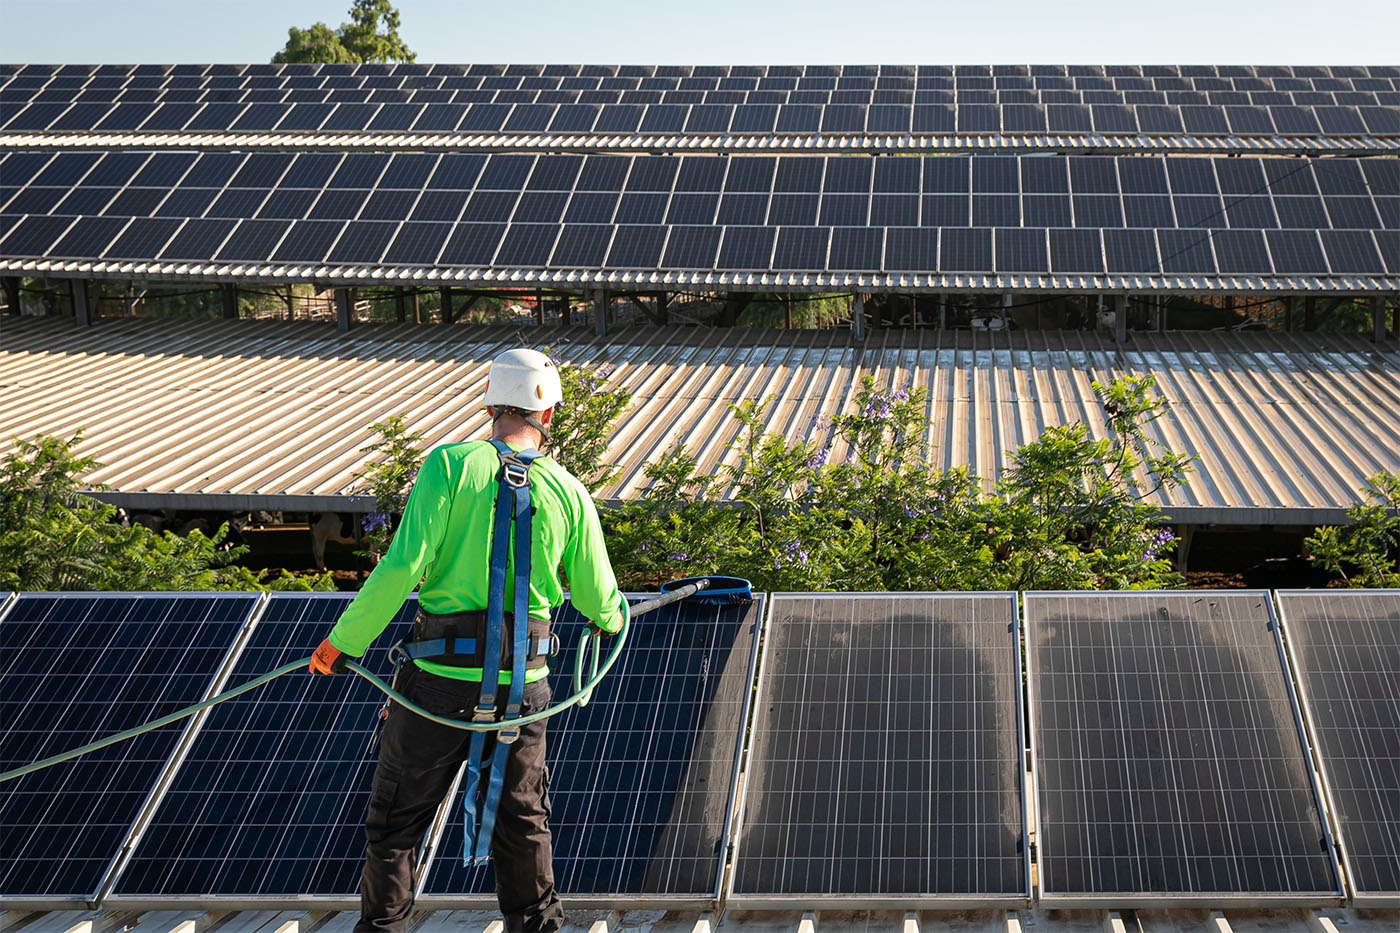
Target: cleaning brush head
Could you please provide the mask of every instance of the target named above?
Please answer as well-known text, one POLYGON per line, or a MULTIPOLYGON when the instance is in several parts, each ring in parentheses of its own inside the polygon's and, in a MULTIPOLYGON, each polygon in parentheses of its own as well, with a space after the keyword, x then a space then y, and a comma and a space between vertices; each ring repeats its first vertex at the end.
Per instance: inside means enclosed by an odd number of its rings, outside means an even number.
POLYGON ((739 577, 708 575, 674 580, 663 583, 659 590, 664 594, 692 584, 703 586, 688 599, 711 604, 724 604, 747 603, 754 600, 750 581, 739 577))

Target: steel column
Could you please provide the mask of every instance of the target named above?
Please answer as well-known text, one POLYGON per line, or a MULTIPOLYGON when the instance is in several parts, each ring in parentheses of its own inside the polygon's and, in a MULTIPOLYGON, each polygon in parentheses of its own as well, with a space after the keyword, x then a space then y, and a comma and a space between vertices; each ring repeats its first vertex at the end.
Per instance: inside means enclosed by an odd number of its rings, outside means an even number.
POLYGON ((234 320, 238 319, 238 309, 237 286, 231 283, 222 283, 220 287, 222 307, 222 315, 224 319, 234 320))
POLYGON ((88 293, 86 280, 78 279, 66 280, 65 287, 70 309, 78 326, 89 326, 94 322, 88 293))
POLYGON ((345 288, 335 288, 334 297, 337 315, 337 327, 340 332, 347 332, 351 325, 351 305, 349 289, 345 288))
POLYGON ((1380 343, 1385 341, 1387 334, 1386 327, 1385 300, 1381 297, 1372 297, 1370 301, 1373 323, 1373 342, 1380 343))
POLYGON ((853 297, 851 316, 852 324, 852 336, 855 341, 864 341, 866 336, 865 305, 865 295, 857 293, 853 297))

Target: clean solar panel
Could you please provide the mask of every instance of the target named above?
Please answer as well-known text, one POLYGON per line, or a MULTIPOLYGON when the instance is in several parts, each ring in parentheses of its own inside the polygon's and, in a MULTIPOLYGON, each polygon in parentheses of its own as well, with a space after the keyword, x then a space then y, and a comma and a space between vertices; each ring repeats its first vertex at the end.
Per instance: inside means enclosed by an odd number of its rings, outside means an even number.
MULTIPOLYGON (((214 693, 222 681, 225 660, 258 602, 258 594, 153 594, 21 593, 0 623, 0 769, 8 770, 129 729, 189 706, 214 693)), ((8 902, 94 900, 192 723, 186 720, 6 783, 0 799, 0 898, 8 902)))
MULTIPOLYGON (((585 708, 575 707, 549 721, 548 746, 555 880, 561 895, 572 903, 589 896, 626 895, 668 907, 717 899, 729 828, 741 739, 747 716, 762 607, 762 597, 749 604, 708 605, 690 600, 637 617, 620 660, 585 708)), ((461 792, 450 804, 449 826, 434 850, 419 903, 428 906, 434 898, 460 899, 462 895, 489 895, 495 888, 492 868, 465 868, 462 863, 461 792)), ((551 681, 556 701, 571 693, 574 648, 584 620, 569 606, 556 611, 553 629, 561 634, 563 649, 551 662, 551 681)))
POLYGON ((1281 591, 1277 593, 1280 614, 1336 826, 1347 878, 1356 902, 1394 905, 1400 896, 1400 590, 1361 591, 1281 591))
POLYGON ((1014 593, 992 594, 781 594, 773 598, 757 697, 734 860, 730 904, 750 906, 877 898, 916 901, 932 907, 948 901, 973 900, 980 906, 1028 899, 1030 882, 1023 785, 1019 631, 1014 593))
POLYGON ((1163 904, 1207 897, 1210 903, 1326 902, 1342 893, 1330 848, 1267 593, 1199 590, 1191 593, 1025 593, 1024 600, 1032 747, 1038 799, 1037 844, 1041 901, 1127 903, 1130 899, 1163 904))
MULTIPOLYGON (((200 896, 251 900, 277 896, 355 896, 364 848, 363 826, 375 757, 374 730, 385 696, 359 676, 319 677, 296 671, 213 708, 113 889, 114 896, 200 896)), ((233 687, 309 654, 331 628, 351 594, 272 594, 227 681, 233 687)), ((417 608, 412 597, 396 614, 380 643, 401 636, 417 608)), ((392 672, 384 651, 373 647, 360 662, 386 680, 392 672)))

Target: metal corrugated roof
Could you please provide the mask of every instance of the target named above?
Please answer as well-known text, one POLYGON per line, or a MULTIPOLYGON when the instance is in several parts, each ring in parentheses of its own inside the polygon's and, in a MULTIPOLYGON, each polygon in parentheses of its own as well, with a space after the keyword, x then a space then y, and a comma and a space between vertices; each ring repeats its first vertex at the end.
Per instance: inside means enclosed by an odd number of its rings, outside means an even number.
POLYGON ((327 285, 413 282, 446 285, 458 284, 497 287, 611 288, 635 291, 686 289, 733 291, 779 291, 796 293, 838 291, 921 293, 993 293, 1027 291, 1081 294, 1086 292, 1192 294, 1219 292, 1234 294, 1394 293, 1400 290, 1400 277, 1352 275, 1336 276, 1294 275, 1253 276, 1231 275, 1130 275, 946 274, 815 272, 733 272, 676 270, 480 268, 386 265, 333 265, 7 259, 0 257, 0 272, 27 276, 217 282, 315 282, 327 285))
POLYGON ((89 478, 110 485, 123 502, 180 507, 369 508, 367 501, 350 502, 372 421, 400 412, 429 445, 481 436, 488 422, 478 403, 489 359, 523 339, 553 348, 567 363, 612 367, 614 379, 634 392, 634 403, 613 432, 607 457, 621 468, 604 499, 645 495, 645 465, 683 443, 707 470, 726 458, 737 427, 728 405, 771 395, 767 424, 791 438, 806 437, 820 417, 847 410, 864 374, 883 386, 916 385, 929 390, 929 433, 935 466, 969 465, 980 477, 997 477, 1006 450, 1035 438, 1048 426, 1084 421, 1096 435, 1105 427, 1090 383, 1133 373, 1155 373, 1170 412, 1151 427, 1153 437, 1200 458, 1190 483, 1163 501, 1178 520, 1300 524, 1339 520, 1368 474, 1400 468, 1400 348, 1354 335, 1196 332, 1134 333, 1124 346, 1091 332, 878 330, 858 344, 846 330, 810 331, 633 327, 602 339, 581 328, 526 328, 425 325, 365 325, 342 335, 325 323, 106 319, 87 329, 59 319, 6 319, 0 362, 0 451, 12 435, 86 433, 80 450, 107 464, 89 478))
POLYGON ((810 135, 788 134, 754 135, 636 134, 322 133, 154 133, 0 133, 0 149, 122 148, 241 149, 247 148, 357 150, 412 149, 660 153, 721 151, 855 153, 910 152, 1046 151, 1101 154, 1155 152, 1160 153, 1352 154, 1400 151, 1400 139, 1365 136, 1112 135, 1108 134, 810 135))
MULTIPOLYGON (((745 933, 1043 933, 1159 933, 1272 931, 1279 933, 1391 933, 1400 928, 1400 912, 1389 910, 1255 910, 1227 908, 1223 910, 1165 910, 883 911, 752 911, 572 910, 567 933, 714 933, 717 929, 745 933)), ((172 909, 149 911, 110 909, 99 912, 63 911, 29 915, 17 910, 0 918, 0 933, 242 933, 352 933, 359 911, 286 910, 204 912, 200 909, 172 909)), ((502 933, 498 914, 480 910, 439 910, 416 913, 409 925, 410 933, 502 933)))

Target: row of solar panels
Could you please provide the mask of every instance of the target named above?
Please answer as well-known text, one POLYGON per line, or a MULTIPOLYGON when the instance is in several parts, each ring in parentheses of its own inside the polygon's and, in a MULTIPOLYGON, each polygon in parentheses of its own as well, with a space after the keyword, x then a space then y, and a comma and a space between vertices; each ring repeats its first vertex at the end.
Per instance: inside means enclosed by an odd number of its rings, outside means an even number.
POLYGON ((1208 159, 1196 157, 941 157, 878 159, 803 156, 691 157, 435 154, 117 153, 10 153, 0 164, 0 255, 12 258, 301 265, 787 272, 1216 275, 1400 275, 1400 162, 1393 160, 1208 159))
POLYGON ((813 156, 662 157, 617 155, 428 153, 216 152, 12 152, 0 154, 0 209, 15 214, 10 197, 23 188, 137 188, 262 189, 544 192, 605 192, 663 194, 883 194, 1168 195, 1222 197, 1231 202, 1251 196, 1373 196, 1393 220, 1394 198, 1400 197, 1400 159, 1324 159, 1157 156, 1039 156, 858 158, 813 156))
MULTIPOLYGON (((1349 894, 1357 904, 1396 904, 1400 886, 1400 592, 1025 593, 1020 612, 1015 594, 779 594, 741 606, 678 605, 638 618, 618 670, 586 706, 555 719, 549 743, 556 879, 572 902, 595 896, 675 907, 727 898, 732 905, 919 903, 945 906, 1023 903, 1032 896, 1029 825, 1036 827, 1037 893, 1046 904, 1329 903, 1349 894), (1027 702, 1022 701, 1021 620, 1024 616, 1027 702)), ((0 795, 0 899, 7 907, 102 899, 109 904, 348 902, 355 896, 380 694, 359 678, 314 678, 297 672, 219 706, 184 729, 162 730, 17 780, 0 795)), ((0 767, 12 767, 148 720, 306 655, 350 598, 333 594, 33 594, 11 598, 0 621, 0 767)), ((419 900, 425 907, 491 896, 491 870, 462 868, 459 803, 451 801, 424 843, 419 900)), ((569 648, 553 661, 556 696, 566 688, 569 648)), ((555 622, 569 643, 582 620, 564 609, 555 622)), ((383 651, 373 649, 366 664, 387 674, 383 651)))
POLYGON ((64 78, 143 76, 240 76, 303 75, 419 78, 425 76, 472 76, 713 77, 873 77, 877 76, 1046 77, 1166 77, 1252 79, 1323 78, 1351 79, 1400 78, 1399 65, 1185 65, 1083 64, 997 65, 975 64, 949 65, 780 65, 510 64, 395 63, 109 64, 42 64, 0 65, 0 77, 18 75, 31 82, 49 76, 64 78))
POLYGON ((375 221, 176 219, 93 217, 25 217, 0 242, 0 256, 17 262, 26 257, 51 261, 127 262, 341 268, 382 267, 578 270, 626 273, 640 270, 787 273, 813 272, 1094 276, 1400 276, 1400 231, 1332 230, 1105 229, 768 226, 669 225, 433 223, 375 221))
POLYGON ((380 102, 316 94, 312 100, 274 100, 189 100, 98 102, 39 101, 6 105, 0 112, 0 134, 409 134, 601 136, 715 136, 1012 135, 1310 137, 1400 137, 1400 106, 1365 103, 1309 102, 1205 104, 1167 99, 1162 103, 1007 102, 1003 103, 942 100, 936 92, 888 103, 867 97, 855 102, 797 98, 798 92, 768 102, 720 102, 688 101, 641 97, 654 92, 601 92, 607 99, 586 101, 576 92, 559 92, 564 101, 547 101, 534 92, 523 92, 530 100, 506 101, 500 92, 457 92, 450 101, 380 102), (470 102, 469 94, 489 94, 493 100, 470 102))

